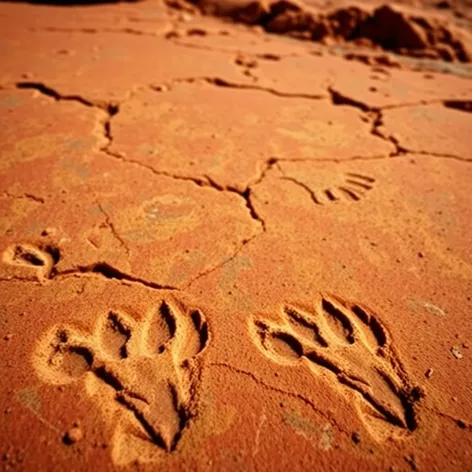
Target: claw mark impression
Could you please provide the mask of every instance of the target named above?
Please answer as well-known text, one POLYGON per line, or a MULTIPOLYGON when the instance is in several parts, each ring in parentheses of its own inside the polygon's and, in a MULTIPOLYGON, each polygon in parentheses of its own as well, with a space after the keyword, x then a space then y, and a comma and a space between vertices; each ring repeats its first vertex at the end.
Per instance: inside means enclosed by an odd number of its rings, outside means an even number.
POLYGON ((372 189, 375 182, 375 179, 369 176, 357 173, 348 172, 343 175, 343 179, 339 184, 324 188, 314 190, 310 186, 291 177, 284 177, 284 180, 292 181, 309 193, 314 203, 320 205, 333 202, 348 201, 359 201, 372 189))
POLYGON ((375 437, 385 439, 392 436, 397 437, 414 431, 417 427, 417 403, 421 396, 421 389, 413 387, 391 344, 391 339, 386 329, 374 314, 357 304, 347 302, 331 296, 324 295, 320 299, 317 307, 313 314, 290 306, 284 306, 282 311, 283 323, 274 323, 259 317, 254 318, 250 326, 254 339, 261 350, 269 359, 281 364, 307 367, 316 375, 324 376, 334 387, 338 386, 345 394, 349 392, 357 397, 359 406, 358 410, 366 425, 375 437))
POLYGON ((116 310, 111 310, 99 317, 95 331, 91 334, 69 326, 54 326, 41 340, 34 355, 34 364, 39 375, 45 382, 58 385, 71 383, 84 378, 87 393, 95 399, 109 422, 117 421, 113 438, 113 460, 120 465, 134 461, 151 461, 175 449, 184 431, 196 415, 198 383, 200 367, 198 357, 207 345, 209 336, 207 323, 200 311, 181 308, 162 299, 158 307, 147 314, 142 321, 138 322, 126 313, 116 310))

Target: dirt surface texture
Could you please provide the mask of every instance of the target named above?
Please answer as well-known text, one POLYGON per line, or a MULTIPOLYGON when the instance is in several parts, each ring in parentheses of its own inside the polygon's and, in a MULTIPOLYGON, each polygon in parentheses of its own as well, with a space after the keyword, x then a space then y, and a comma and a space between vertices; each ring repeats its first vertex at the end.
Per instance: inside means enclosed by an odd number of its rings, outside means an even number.
POLYGON ((151 1, 67 6, 0 2, 1 49, 0 118, 0 467, 5 470, 50 471, 460 471, 472 470, 472 191, 472 84, 470 6, 464 3, 345 4, 278 2, 151 1))

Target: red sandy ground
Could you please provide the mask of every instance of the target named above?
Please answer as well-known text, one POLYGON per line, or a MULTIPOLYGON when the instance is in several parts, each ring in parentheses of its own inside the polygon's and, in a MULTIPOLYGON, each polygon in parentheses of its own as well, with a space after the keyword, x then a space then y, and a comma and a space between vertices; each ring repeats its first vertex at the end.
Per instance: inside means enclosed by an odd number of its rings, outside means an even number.
MULTIPOLYGON (((267 33, 261 28, 201 15, 195 6, 179 4, 180 10, 152 0, 143 3, 66 7, 1 3, 0 138, 1 347, 0 450, 4 470, 223 470, 463 471, 472 469, 471 337, 472 327, 471 187, 472 69, 467 62, 413 59, 409 50, 396 57, 371 43, 367 49, 335 36, 324 44, 267 33)), ((454 4, 435 13, 468 35, 468 4, 454 4)), ((428 2, 420 15, 434 8, 428 2)))

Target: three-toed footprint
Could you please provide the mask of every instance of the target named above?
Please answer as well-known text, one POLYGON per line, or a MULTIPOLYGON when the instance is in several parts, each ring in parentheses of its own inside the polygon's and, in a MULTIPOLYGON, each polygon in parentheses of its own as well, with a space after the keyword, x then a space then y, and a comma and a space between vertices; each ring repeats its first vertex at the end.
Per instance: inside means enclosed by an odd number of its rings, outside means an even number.
MULTIPOLYGON (((81 378, 85 379, 86 391, 96 399, 107 417, 115 417, 120 410, 124 419, 115 430, 113 455, 117 463, 137 459, 137 457, 124 457, 127 443, 140 439, 152 447, 153 452, 166 453, 175 449, 184 429, 189 425, 189 421, 196 413, 199 370, 197 359, 208 343, 208 326, 201 312, 197 310, 188 310, 176 302, 162 300, 157 308, 151 311, 139 322, 120 310, 110 310, 99 317, 96 328, 91 334, 70 326, 54 326, 41 340, 35 352, 34 364, 41 378, 51 384, 66 384, 81 378)), ((134 455, 139 456, 143 451, 135 451, 134 455)))
POLYGON ((309 312, 290 306, 284 306, 282 311, 283 323, 274 323, 260 317, 253 318, 250 327, 253 337, 261 350, 268 358, 280 364, 306 366, 316 375, 323 375, 334 386, 339 385, 344 392, 348 391, 353 392, 359 401, 359 411, 363 419, 367 420, 367 425, 376 438, 397 437, 417 428, 416 405, 422 394, 418 387, 413 388, 404 369, 392 347, 390 335, 377 317, 369 311, 357 304, 344 301, 336 297, 322 295, 316 309, 309 312))

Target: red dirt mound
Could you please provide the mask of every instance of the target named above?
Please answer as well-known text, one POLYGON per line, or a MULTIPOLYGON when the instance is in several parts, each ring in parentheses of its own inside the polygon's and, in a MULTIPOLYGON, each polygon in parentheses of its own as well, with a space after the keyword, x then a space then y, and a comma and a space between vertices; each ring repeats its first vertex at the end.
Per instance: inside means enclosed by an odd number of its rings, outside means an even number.
POLYGON ((245 1, 197 0, 195 3, 203 13, 218 16, 224 16, 243 23, 262 26, 267 32, 326 42, 340 42, 353 41, 406 55, 439 59, 451 62, 470 62, 472 58, 472 35, 467 31, 453 24, 444 17, 417 12, 397 6, 382 5, 372 11, 356 6, 343 7, 327 13, 291 0, 279 0, 271 3, 263 0, 245 1))

